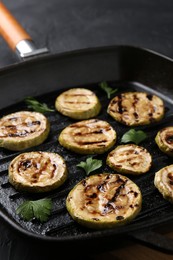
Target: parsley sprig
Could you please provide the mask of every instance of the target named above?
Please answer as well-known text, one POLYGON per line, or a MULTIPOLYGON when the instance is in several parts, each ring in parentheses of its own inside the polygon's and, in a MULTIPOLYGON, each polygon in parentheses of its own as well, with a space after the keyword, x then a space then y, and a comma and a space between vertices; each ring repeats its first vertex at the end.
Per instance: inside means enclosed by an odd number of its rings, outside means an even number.
POLYGON ((31 97, 27 97, 25 100, 25 104, 26 103, 28 108, 31 109, 35 110, 34 111, 43 113, 48 112, 54 112, 55 110, 48 107, 47 104, 38 102, 35 98, 31 97))
POLYGON ((138 145, 140 143, 146 139, 147 138, 147 134, 141 130, 136 131, 135 129, 131 129, 125 133, 122 137, 121 139, 121 143, 125 143, 132 142, 138 145))
POLYGON ((101 167, 102 165, 102 160, 94 159, 91 157, 90 157, 85 160, 87 161, 83 161, 81 162, 76 166, 83 168, 85 170, 86 174, 87 175, 88 175, 95 170, 101 167))
POLYGON ((115 94, 113 93, 117 92, 118 89, 114 89, 110 87, 106 81, 104 81, 99 84, 99 85, 107 94, 108 99, 110 99, 112 94, 115 94))
POLYGON ((29 221, 33 219, 34 218, 38 219, 41 222, 46 222, 48 219, 52 209, 53 204, 52 203, 51 199, 43 198, 45 199, 41 199, 33 201, 25 201, 17 208, 16 213, 20 215, 24 220, 29 221))

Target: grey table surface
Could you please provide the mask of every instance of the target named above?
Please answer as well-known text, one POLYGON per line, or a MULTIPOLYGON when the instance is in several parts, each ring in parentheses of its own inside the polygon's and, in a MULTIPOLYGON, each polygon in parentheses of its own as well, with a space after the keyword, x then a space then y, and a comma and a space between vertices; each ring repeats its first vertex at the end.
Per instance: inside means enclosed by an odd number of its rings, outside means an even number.
MULTIPOLYGON (((120 45, 130 45, 149 49, 158 52, 173 59, 173 0, 86 0, 51 0, 47 1, 35 0, 26 1, 22 0, 13 1, 9 0, 4 0, 3 2, 31 36, 35 42, 38 48, 47 47, 52 54, 75 50, 101 46, 120 45)), ((31 246, 17 241, 16 237, 6 230, 6 227, 0 224, 0 260, 22 260, 49 259, 40 254, 36 254, 31 246)), ((0 69, 12 64, 17 64, 21 62, 14 53, 9 49, 9 47, 0 36, 0 69)), ((81 259, 85 259, 83 256, 81 259)))
MULTIPOLYGON (((89 0, 51 0, 47 1, 35 0, 26 1, 22 0, 13 1, 5 0, 3 2, 9 9, 30 35, 35 42, 38 48, 44 47, 48 47, 51 53, 59 53, 73 50, 100 46, 119 45, 131 45, 150 49, 173 58, 173 4, 172 0, 89 0)), ((0 68, 20 62, 19 60, 12 52, 2 38, 0 38, 0 68)))

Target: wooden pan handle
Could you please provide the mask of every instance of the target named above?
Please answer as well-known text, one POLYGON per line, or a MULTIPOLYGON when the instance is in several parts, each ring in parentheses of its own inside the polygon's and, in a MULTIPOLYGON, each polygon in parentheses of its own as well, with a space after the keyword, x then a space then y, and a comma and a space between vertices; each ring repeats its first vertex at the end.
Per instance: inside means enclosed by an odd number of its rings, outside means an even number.
POLYGON ((12 50, 15 50, 17 44, 22 40, 32 40, 30 36, 28 34, 18 22, 4 5, 1 1, 0 4, 0 33, 7 43, 12 50))

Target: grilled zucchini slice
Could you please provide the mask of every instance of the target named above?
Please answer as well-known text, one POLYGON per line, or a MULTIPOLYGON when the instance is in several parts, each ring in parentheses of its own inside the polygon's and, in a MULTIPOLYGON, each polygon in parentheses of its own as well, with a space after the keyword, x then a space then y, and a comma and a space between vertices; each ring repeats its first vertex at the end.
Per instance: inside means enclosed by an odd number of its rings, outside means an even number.
POLYGON ((0 146, 9 150, 18 151, 35 146, 36 146, 44 142, 46 138, 47 138, 50 131, 50 124, 47 118, 42 114, 38 112, 21 111, 19 112, 13 113, 5 116, 0 119, 0 146))
POLYGON ((126 224, 137 216, 141 209, 142 205, 142 195, 140 190, 138 186, 132 181, 128 178, 120 174, 116 174, 102 173, 103 174, 92 175, 84 179, 77 184, 69 193, 66 199, 66 207, 69 213, 74 220, 80 224, 89 228, 96 229, 114 228, 115 227, 126 224))
POLYGON ((166 127, 160 130, 157 134, 155 138, 156 143, 161 151, 169 155, 169 156, 173 156, 173 126, 168 126, 170 127, 166 127))
POLYGON ((74 88, 66 91, 61 94, 56 98, 55 105, 56 110, 63 114, 64 115, 74 119, 82 120, 83 119, 88 119, 94 117, 98 115, 101 109, 101 104, 94 92, 88 89, 82 88, 74 88))
POLYGON ((114 97, 110 102, 107 109, 108 114, 114 118, 117 121, 125 125, 131 126, 146 125, 150 124, 151 123, 159 121, 163 118, 164 114, 164 104, 162 99, 155 95, 150 94, 143 92, 125 92, 114 97))
POLYGON ((116 136, 116 132, 108 122, 102 120, 96 119, 91 119, 87 120, 83 120, 72 124, 63 129, 58 138, 59 143, 67 149, 68 149, 77 153, 82 154, 97 154, 95 153, 101 154, 107 151, 108 150, 115 144, 117 135, 116 136))
POLYGON ((144 147, 138 146, 134 144, 127 144, 125 145, 120 145, 118 146, 108 154, 106 161, 107 165, 111 168, 115 170, 120 173, 131 174, 137 175, 145 173, 150 169, 152 163, 152 159, 151 155, 144 147))
POLYGON ((165 167, 161 169, 155 173, 154 182, 155 187, 157 188, 162 195, 164 199, 168 200, 169 202, 173 203, 173 164, 170 165, 165 167))
POLYGON ((65 162, 63 158, 59 154, 48 152, 44 152, 38 151, 40 152, 33 152, 23 153, 14 158, 10 163, 8 171, 9 181, 16 189, 16 190, 23 191, 31 192, 35 193, 46 192, 53 190, 57 188, 64 183, 67 178, 68 173, 67 172, 67 167, 65 162))

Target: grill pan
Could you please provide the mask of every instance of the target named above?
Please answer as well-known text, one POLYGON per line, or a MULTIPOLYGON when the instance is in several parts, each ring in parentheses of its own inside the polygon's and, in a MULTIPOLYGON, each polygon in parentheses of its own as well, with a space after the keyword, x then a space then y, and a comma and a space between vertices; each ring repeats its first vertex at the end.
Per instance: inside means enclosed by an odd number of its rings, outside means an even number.
MULTIPOLYGON (((8 166, 12 159, 20 153, 8 151, 4 149, 0 149, 0 219, 23 240, 28 239, 34 243, 38 243, 44 251, 44 244, 60 251, 65 248, 83 250, 87 248, 87 252, 101 250, 108 248, 113 249, 121 244, 124 239, 136 239, 162 251, 173 253, 173 241, 154 231, 159 227, 166 225, 170 226, 173 219, 173 205, 165 200, 153 185, 154 173, 163 167, 172 163, 171 159, 157 148, 154 138, 158 130, 165 126, 170 125, 173 118, 173 93, 172 89, 173 75, 173 60, 153 51, 132 46, 109 46, 96 48, 80 50, 66 53, 35 57, 31 60, 23 61, 16 65, 12 65, 0 70, 0 84, 1 88, 0 103, 0 117, 13 112, 27 109, 24 98, 28 96, 32 96, 54 108, 55 99, 63 90, 78 86, 92 89, 102 102, 102 112, 96 117, 107 121, 116 129, 118 138, 116 145, 120 143, 121 136, 130 128, 114 121, 106 112, 109 100, 98 85, 102 81, 106 81, 113 87, 118 88, 118 93, 136 90, 159 95, 165 101, 166 113, 164 119, 158 123, 147 126, 135 127, 135 129, 143 129, 148 135, 148 140, 141 144, 151 152, 153 159, 153 166, 147 174, 130 177, 141 189, 143 197, 143 204, 141 213, 128 225, 110 230, 98 231, 90 230, 80 226, 69 216, 65 206, 65 200, 68 193, 76 183, 85 177, 84 171, 75 166, 81 161, 85 160, 88 156, 80 155, 68 151, 59 145, 57 138, 61 130, 74 121, 56 112, 46 114, 51 124, 51 131, 47 140, 42 145, 24 151, 46 151, 58 153, 64 157, 69 171, 68 180, 59 188, 54 191, 40 195, 18 192, 8 183, 8 166), (48 221, 42 224, 35 220, 28 222, 23 221, 15 212, 20 203, 28 199, 39 199, 45 197, 53 198, 53 211, 48 221)), ((102 155, 94 155, 94 158, 103 159, 103 166, 101 170, 94 172, 113 172, 105 163, 106 153, 102 155)))
MULTIPOLYGON (((158 150, 154 141, 154 138, 158 130, 164 126, 171 125, 173 110, 172 73, 173 63, 170 59, 148 50, 127 46, 116 46, 84 50, 45 57, 23 62, 0 71, 0 77, 1 93, 0 102, 1 106, 0 115, 2 116, 13 112, 27 109, 26 105, 23 101, 23 98, 29 95, 36 97, 39 101, 47 103, 50 107, 54 107, 55 97, 64 90, 72 87, 81 86, 92 89, 98 96, 102 104, 102 110, 97 118, 108 121, 116 130, 118 136, 117 145, 123 133, 130 129, 116 122, 105 112, 109 101, 104 93, 97 84, 106 79, 112 87, 118 88, 118 93, 129 90, 146 91, 160 96, 165 101, 166 113, 165 118, 159 123, 148 126, 136 127, 136 129, 141 129, 146 131, 148 135, 148 139, 142 145, 150 151, 153 157, 153 165, 149 173, 139 176, 130 177, 140 186, 143 196, 143 205, 142 210, 138 217, 129 224, 123 227, 109 230, 99 231, 95 231, 83 228, 73 221, 66 211, 65 204, 65 198, 72 187, 85 176, 82 170, 75 166, 81 161, 85 160, 87 156, 81 155, 77 155, 60 146, 57 140, 58 135, 62 129, 74 121, 56 112, 51 112, 46 114, 50 121, 51 125, 51 131, 48 139, 42 144, 32 149, 26 151, 36 150, 56 152, 62 155, 67 163, 69 171, 69 176, 67 182, 60 188, 52 192, 44 194, 34 195, 18 192, 9 184, 7 173, 9 163, 18 153, 1 149, 0 154, 0 217, 18 232, 27 237, 41 241, 54 243, 58 245, 85 246, 86 242, 90 244, 90 250, 94 241, 100 241, 105 245, 109 240, 113 241, 112 245, 122 237, 134 237, 145 242, 146 236, 146 230, 152 232, 154 228, 173 220, 173 207, 171 203, 165 201, 153 185, 154 173, 161 168, 167 165, 171 164, 171 159, 158 150), (48 197, 52 198, 54 206, 50 219, 45 223, 41 225, 35 220, 28 222, 23 221, 15 212, 18 205, 23 201, 27 199, 38 199, 39 198, 48 197), (7 101, 8 106, 4 106, 7 101), (13 93, 12 97, 9 93, 13 93)), ((160 244, 162 236, 157 233, 152 241, 147 241, 150 245, 155 246, 162 250, 172 251, 172 240, 166 240, 166 245, 160 244)), ((95 158, 101 158, 103 161, 103 167, 101 171, 114 172, 105 165, 105 160, 107 153, 100 155, 94 155, 95 158)))

